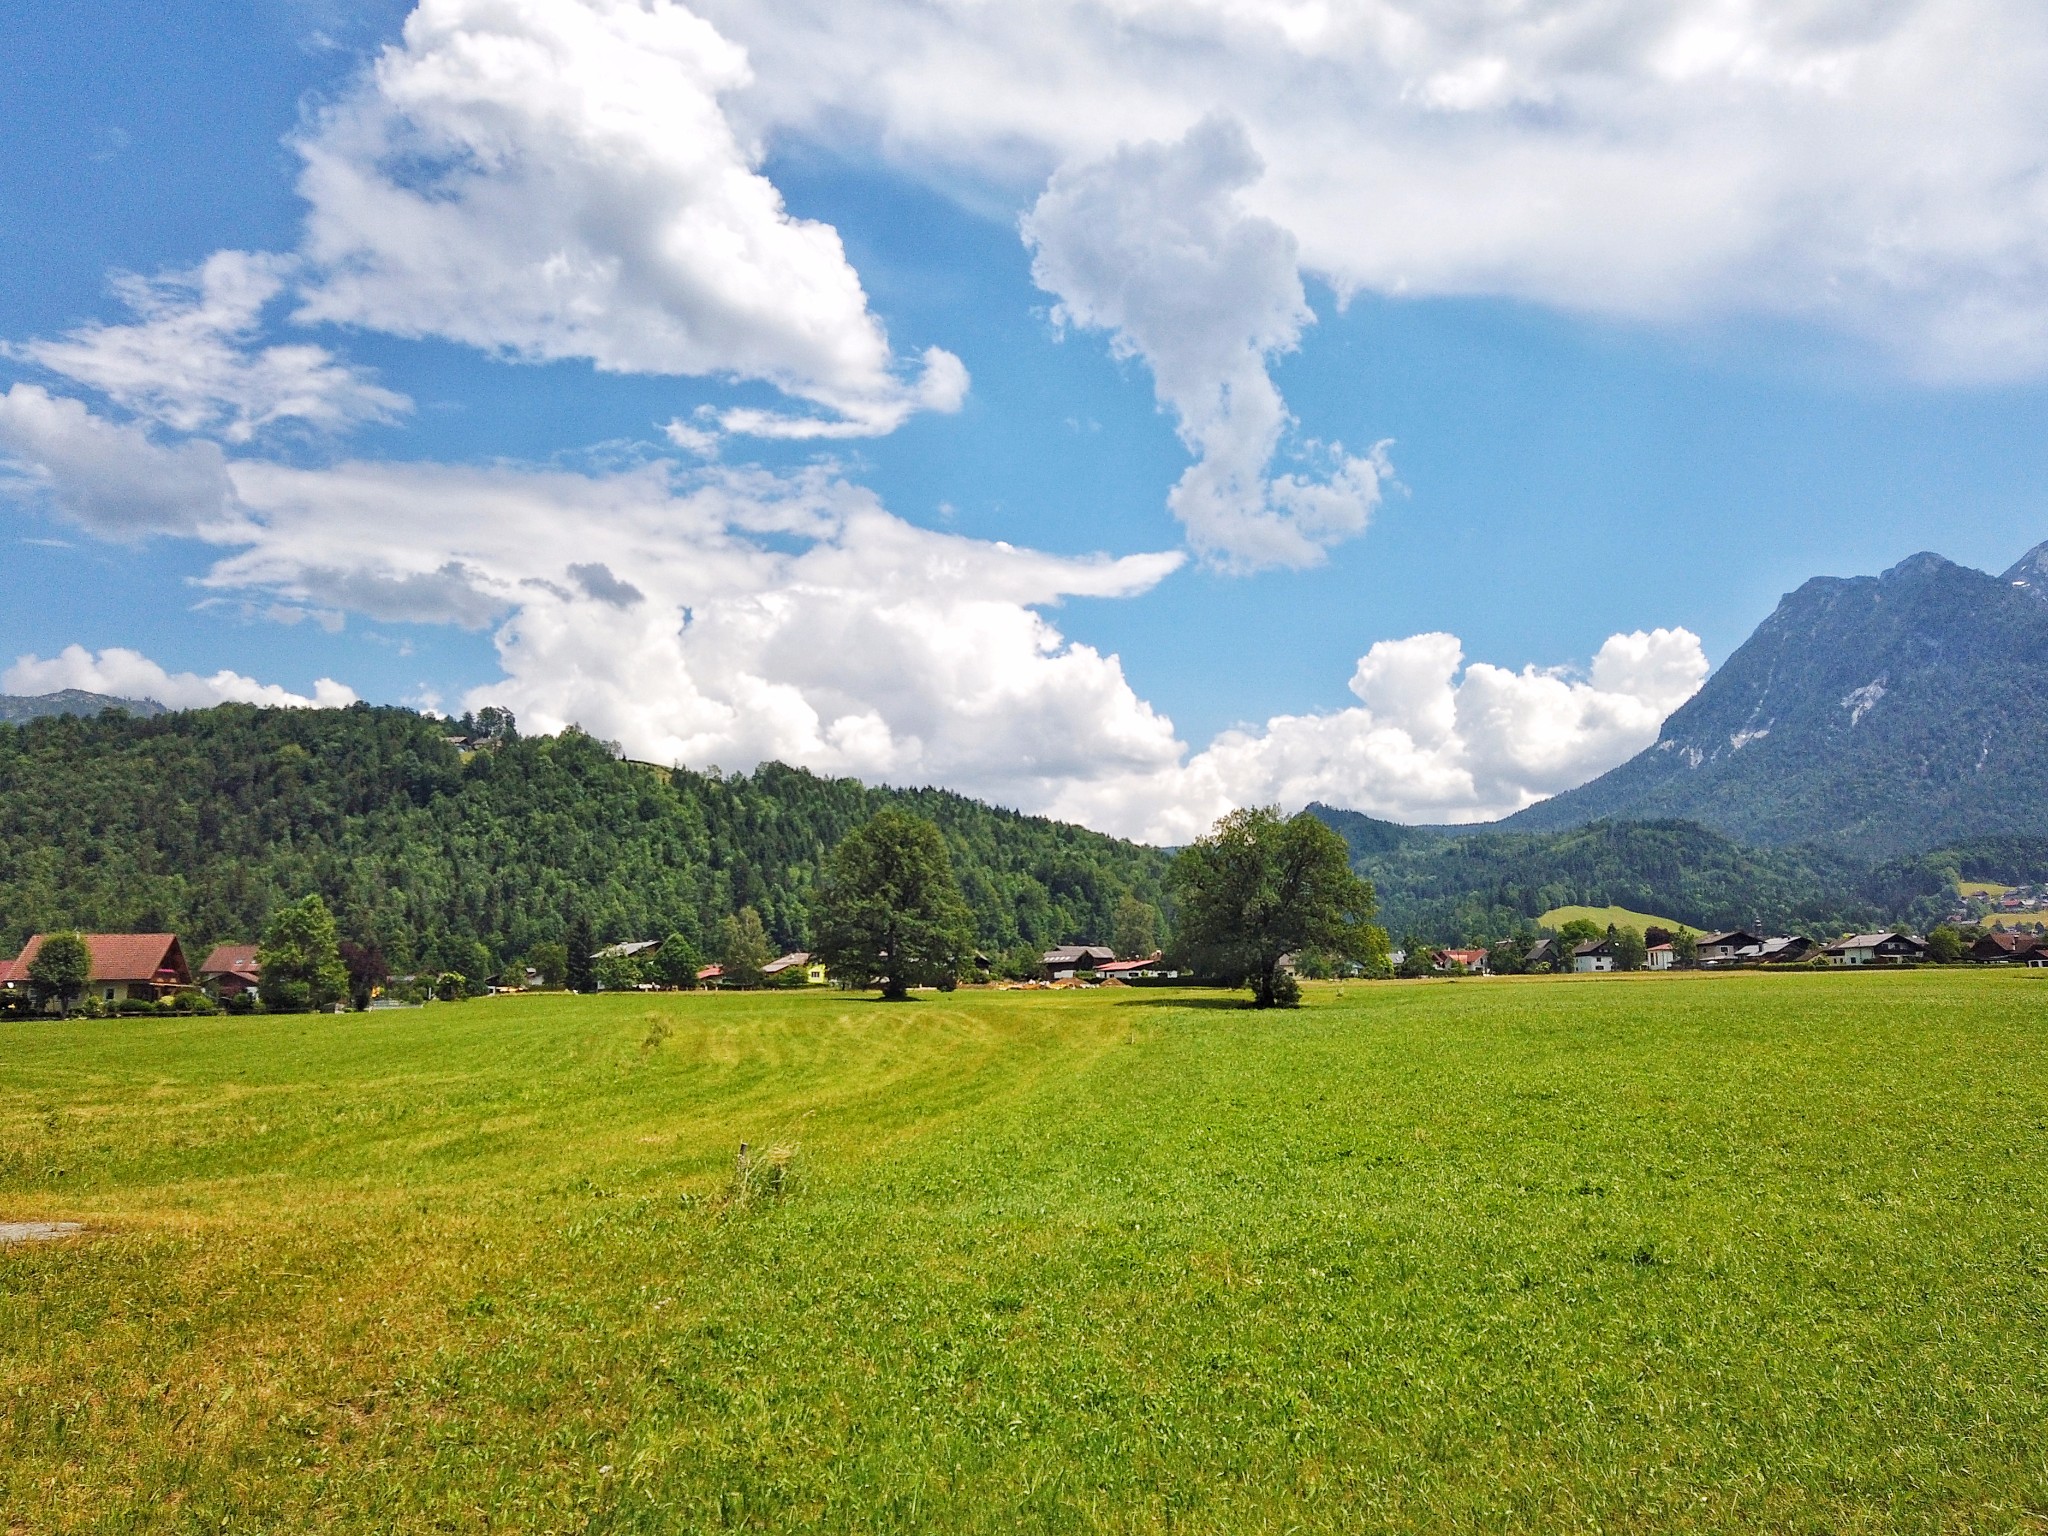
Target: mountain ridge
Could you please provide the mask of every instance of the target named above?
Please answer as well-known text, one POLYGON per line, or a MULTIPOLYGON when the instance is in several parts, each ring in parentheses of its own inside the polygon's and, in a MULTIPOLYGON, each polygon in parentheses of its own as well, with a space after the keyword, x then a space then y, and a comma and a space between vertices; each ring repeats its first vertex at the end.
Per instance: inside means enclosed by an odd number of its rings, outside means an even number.
POLYGON ((2048 836, 2048 641, 2048 544, 2042 544, 1997 578, 1927 551, 1910 556, 1877 577, 1813 577, 1788 594, 1696 695, 1668 718, 1653 746, 1604 775, 1490 825, 1500 831, 1557 831, 1599 820, 1690 820, 1742 842, 1775 848, 1808 842, 1871 859, 1914 853, 1974 836, 2048 836))

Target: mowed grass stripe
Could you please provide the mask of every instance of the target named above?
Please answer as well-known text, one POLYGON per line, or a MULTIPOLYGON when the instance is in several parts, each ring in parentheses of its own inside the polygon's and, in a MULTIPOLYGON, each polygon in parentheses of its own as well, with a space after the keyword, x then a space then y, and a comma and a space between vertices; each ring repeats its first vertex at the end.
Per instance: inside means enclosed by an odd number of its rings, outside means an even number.
POLYGON ((218 1529, 218 1521, 348 1529, 1566 1529, 2025 1529, 2048 1505, 2043 1134, 2048 1124, 2047 977, 1923 974, 1530 979, 1316 988, 1302 1013, 1258 1016, 1191 993, 952 994, 893 1009, 836 995, 505 1000, 372 1018, 39 1026, 0 1039, 1 1216, 86 1219, 104 1228, 88 1241, 0 1255, 0 1505, 27 1530, 218 1529), (802 1139, 808 1182, 783 1205, 738 1212, 712 1203, 739 1139, 802 1139))

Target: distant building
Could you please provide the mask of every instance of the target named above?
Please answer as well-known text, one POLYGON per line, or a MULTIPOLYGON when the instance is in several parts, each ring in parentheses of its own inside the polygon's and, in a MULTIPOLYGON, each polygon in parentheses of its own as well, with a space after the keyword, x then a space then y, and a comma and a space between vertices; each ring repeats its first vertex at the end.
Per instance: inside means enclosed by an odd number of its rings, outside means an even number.
POLYGON ((1645 957, 1645 968, 1654 971, 1662 971, 1674 968, 1675 962, 1675 951, 1669 941, 1648 946, 1645 957))
MULTIPOLYGON (((1559 954, 1558 942, 1553 938, 1545 937, 1537 940, 1526 953, 1523 959, 1524 967, 1529 970, 1550 969, 1556 965, 1559 954)), ((1398 964, 1401 957, 1392 956, 1393 963, 1398 964)))
POLYGON ((1488 951, 1482 948, 1443 948, 1432 952, 1432 969, 1448 972, 1455 968, 1471 974, 1486 974, 1488 970, 1488 951))
POLYGON ((1830 964, 1840 966, 1859 966, 1895 964, 1924 960, 1927 955, 1927 944, 1916 936, 1887 933, 1869 933, 1849 936, 1835 945, 1827 946, 1823 952, 1830 964))
POLYGON ((1102 979, 1177 979, 1178 971, 1163 968, 1163 952, 1156 950, 1143 959, 1114 960, 1096 965, 1096 972, 1102 979))
POLYGON ((1069 945, 1048 950, 1042 955, 1041 964, 1046 980, 1070 979, 1078 973, 1098 971, 1101 965, 1115 962, 1116 956, 1112 949, 1099 946, 1069 945))
MULTIPOLYGON (((193 986, 193 977, 176 935, 170 934, 82 934, 91 958, 85 994, 102 1002, 157 999, 193 986)), ((0 970, 0 984, 12 990, 28 987, 30 968, 46 937, 38 933, 26 944, 18 957, 0 970)))
POLYGON ((1755 958, 1762 964, 1799 964, 1811 961, 1820 948, 1816 941, 1801 935, 1766 938, 1755 958))
POLYGON ((1729 964, 1740 960, 1757 958, 1765 941, 1762 935, 1739 929, 1705 935, 1698 940, 1697 959, 1701 965, 1729 964))
POLYGON ((1613 940, 1604 938, 1580 943, 1573 952, 1573 970, 1580 973, 1595 972, 1612 972, 1615 968, 1615 944, 1613 940))
POLYGON ((222 944, 214 947, 199 968, 198 979, 203 989, 217 998, 236 997, 258 989, 261 970, 257 944, 222 944))
POLYGON ((1974 942, 1966 952, 1966 958, 1978 963, 2030 963, 2043 942, 2036 935, 1994 930, 1984 934, 1974 942))
POLYGON ((762 968, 763 978, 781 978, 791 972, 801 970, 805 985, 824 985, 827 979, 826 968, 822 961, 817 961, 807 952, 792 952, 776 958, 762 968))
POLYGON ((597 951, 588 958, 595 960, 649 956, 660 947, 661 941, 657 940, 625 941, 609 945, 597 951))

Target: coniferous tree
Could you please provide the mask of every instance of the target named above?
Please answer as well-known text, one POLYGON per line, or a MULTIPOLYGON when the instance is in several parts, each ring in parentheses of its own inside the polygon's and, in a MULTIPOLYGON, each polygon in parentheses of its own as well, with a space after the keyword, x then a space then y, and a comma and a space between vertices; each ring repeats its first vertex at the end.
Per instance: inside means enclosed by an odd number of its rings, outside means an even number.
POLYGON ((759 986, 763 979, 763 969, 775 956, 759 914, 753 907, 747 906, 721 922, 719 961, 722 983, 728 986, 747 988, 759 986))
POLYGON ((591 993, 597 990, 598 980, 596 972, 595 951, 597 947, 594 931, 587 917, 578 912, 569 922, 566 945, 565 979, 569 990, 579 993, 591 993))

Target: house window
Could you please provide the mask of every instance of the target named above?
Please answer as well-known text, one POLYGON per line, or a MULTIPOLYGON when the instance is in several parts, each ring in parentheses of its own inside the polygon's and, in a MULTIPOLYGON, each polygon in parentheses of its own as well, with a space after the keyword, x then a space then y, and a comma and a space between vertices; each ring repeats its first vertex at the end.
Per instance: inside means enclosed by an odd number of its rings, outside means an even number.
POLYGON ((110 986, 103 989, 103 1001, 113 1001, 115 997, 115 989, 110 986))

